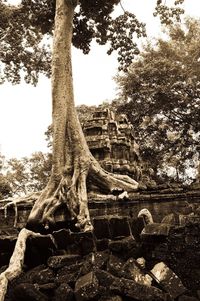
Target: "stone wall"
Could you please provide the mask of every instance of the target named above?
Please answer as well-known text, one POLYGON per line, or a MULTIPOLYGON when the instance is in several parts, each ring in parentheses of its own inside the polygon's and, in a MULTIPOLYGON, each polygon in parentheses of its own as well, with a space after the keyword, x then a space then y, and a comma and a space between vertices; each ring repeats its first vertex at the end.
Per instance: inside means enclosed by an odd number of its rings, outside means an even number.
MULTIPOLYGON (((105 218, 94 218, 95 233, 74 233, 65 229, 52 232, 56 245, 47 237, 28 239, 24 270, 21 276, 10 283, 6 301, 38 300, 69 301, 85 301, 89 300, 98 301, 111 301, 136 300, 141 301, 150 300, 199 301, 200 289, 200 224, 188 222, 183 226, 178 226, 160 223, 145 224, 142 218, 119 217, 105 218), (146 263, 145 269, 139 265, 139 258, 145 259, 146 263), (162 267, 162 277, 158 278, 159 273, 154 272, 162 267), (166 270, 163 274, 163 266, 166 270)), ((8 251, 8 241, 1 241, 1 259, 3 249, 8 251)), ((13 241, 10 250, 13 248, 13 241)), ((1 270, 6 269, 2 266, 1 270)))

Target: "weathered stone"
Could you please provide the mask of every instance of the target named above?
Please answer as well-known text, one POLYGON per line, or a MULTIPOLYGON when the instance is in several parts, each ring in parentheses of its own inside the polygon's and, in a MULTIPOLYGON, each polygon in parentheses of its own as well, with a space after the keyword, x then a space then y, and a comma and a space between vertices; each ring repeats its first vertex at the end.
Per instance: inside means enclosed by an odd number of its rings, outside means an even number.
POLYGON ((63 283, 55 290, 54 297, 53 296, 52 301, 71 301, 75 299, 73 299, 74 295, 73 290, 71 288, 67 283, 63 283))
POLYGON ((84 262, 81 270, 81 274, 83 275, 88 273, 92 270, 94 271, 98 269, 103 269, 106 267, 109 257, 109 252, 107 249, 106 251, 91 253, 84 258, 84 262))
POLYGON ((71 255, 66 254, 66 255, 55 256, 51 256, 48 260, 47 262, 48 266, 54 269, 57 269, 62 267, 66 265, 70 265, 74 264, 78 262, 80 262, 80 255, 75 254, 71 255))
POLYGON ((162 261, 166 261, 169 255, 168 244, 166 243, 160 243, 155 246, 153 254, 156 260, 162 261))
POLYGON ((103 287, 110 288, 111 285, 115 280, 117 278, 110 273, 106 271, 102 270, 97 270, 96 269, 95 274, 98 280, 100 285, 103 287))
POLYGON ((77 250, 78 247, 80 251, 80 253, 83 256, 95 251, 96 251, 95 239, 93 233, 91 232, 79 232, 77 233, 73 233, 72 232, 71 237, 73 240, 74 244, 77 250))
POLYGON ((156 264, 152 270, 151 271, 157 281, 170 295, 174 299, 186 292, 187 290, 182 283, 180 279, 164 262, 159 262, 161 263, 156 264))
POLYGON ((104 295, 106 296, 102 296, 98 301, 122 301, 123 300, 121 296, 117 295, 104 295))
POLYGON ((122 274, 123 278, 125 278, 133 280, 138 283, 144 285, 151 286, 152 278, 148 275, 143 272, 139 267, 138 263, 133 258, 129 258, 125 264, 124 265, 122 269, 122 274))
POLYGON ((0 252, 0 266, 4 266, 9 264, 10 258, 12 256, 12 252, 0 252))
POLYGON ((170 227, 171 229, 170 225, 158 223, 154 223, 146 225, 144 229, 141 234, 142 236, 147 235, 163 236, 167 236, 169 235, 170 227))
POLYGON ((34 284, 25 283, 21 283, 15 287, 13 292, 13 296, 12 300, 15 301, 27 301, 29 300, 34 301, 48 301, 48 297, 46 295, 39 291, 39 289, 38 285, 34 284))
POLYGON ((178 300, 179 301, 198 301, 200 300, 196 298, 191 296, 185 295, 183 295, 179 297, 178 300))
POLYGON ((30 270, 24 274, 21 278, 21 282, 32 283, 43 284, 47 283, 52 282, 54 281, 55 275, 52 269, 49 268, 44 265, 40 265, 30 270))
POLYGON ((166 300, 166 294, 157 288, 139 284, 132 280, 127 279, 123 278, 117 278, 112 284, 110 288, 110 290, 116 294, 118 294, 127 297, 135 299, 133 300, 146 301, 162 301, 166 300))
POLYGON ((111 217, 109 221, 109 226, 110 230, 111 238, 120 238, 128 236, 130 236, 130 229, 127 217, 111 217))
POLYGON ((140 241, 140 235, 145 226, 144 218, 141 216, 135 219, 131 219, 129 223, 131 228, 132 235, 133 235, 136 241, 140 241))
POLYGON ((56 242, 58 249, 63 249, 67 250, 69 245, 73 243, 73 241, 70 234, 71 234, 70 230, 62 229, 60 230, 52 232, 54 233, 52 234, 56 242))
POLYGON ((99 162, 103 168, 110 172, 114 172, 122 174, 126 174, 137 180, 141 174, 141 170, 139 166, 140 159, 138 161, 139 154, 138 147, 135 142, 132 134, 133 130, 133 127, 130 123, 127 118, 124 114, 114 114, 111 110, 108 109, 104 110, 99 110, 93 113, 92 119, 86 119, 83 125, 83 130, 90 150, 93 155, 99 162))
POLYGON ((95 217, 94 219, 93 217, 94 233, 97 239, 99 239, 110 238, 111 236, 109 226, 109 222, 107 218, 103 217, 95 217))
POLYGON ((122 274, 122 269, 124 265, 125 262, 121 259, 113 255, 110 255, 107 267, 107 271, 118 277, 120 277, 122 274))
POLYGON ((177 214, 172 213, 167 215, 162 219, 161 223, 163 223, 171 225, 178 225, 179 223, 179 218, 177 214))
POLYGON ((57 285, 56 283, 52 282, 51 283, 39 284, 38 285, 39 288, 41 292, 42 292, 49 295, 50 294, 56 289, 57 285))
POLYGON ((40 284, 38 285, 40 292, 41 292, 47 296, 49 297, 47 298, 51 298, 52 295, 54 295, 54 291, 55 291, 58 285, 56 284, 58 283, 52 282, 50 283, 40 284))
POLYGON ((1 232, 0 235, 0 241, 1 251, 4 252, 12 252, 14 249, 17 238, 17 234, 9 235, 10 236, 6 235, 1 235, 1 232))
POLYGON ((90 300, 96 296, 98 295, 98 289, 99 285, 98 280, 93 272, 91 272, 83 276, 78 279, 75 285, 75 292, 76 300, 79 301, 83 301, 90 300))
POLYGON ((65 266, 58 270, 55 281, 58 283, 68 283, 72 284, 76 282, 81 273, 82 269, 82 267, 83 263, 81 262, 69 266, 65 266))
POLYGON ((124 238, 124 239, 112 241, 109 242, 108 246, 111 251, 119 253, 124 252, 128 252, 136 248, 137 248, 137 243, 132 236, 131 236, 124 238))
POLYGON ((96 247, 97 251, 102 251, 108 249, 109 239, 99 239, 101 240, 96 240, 96 247))
POLYGON ((29 237, 26 242, 26 250, 25 263, 29 268, 46 263, 47 259, 51 256, 52 256, 55 249, 55 246, 53 241, 49 235, 45 235, 41 237, 29 237))

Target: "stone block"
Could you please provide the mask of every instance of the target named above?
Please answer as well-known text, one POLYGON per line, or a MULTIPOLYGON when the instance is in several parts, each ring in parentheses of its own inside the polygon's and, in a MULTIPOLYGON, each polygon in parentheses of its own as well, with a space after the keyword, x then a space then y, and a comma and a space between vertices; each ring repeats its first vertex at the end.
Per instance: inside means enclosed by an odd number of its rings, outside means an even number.
POLYGON ((48 266, 54 269, 58 269, 64 266, 69 265, 67 266, 80 262, 81 258, 80 259, 80 255, 76 254, 70 255, 66 254, 66 255, 53 256, 49 257, 48 261, 47 262, 48 266))
POLYGON ((143 237, 143 235, 147 235, 164 236, 168 236, 169 234, 169 233, 171 226, 167 224, 157 223, 154 223, 146 225, 141 234, 143 237))
POLYGON ((98 301, 123 301, 122 297, 118 295, 114 295, 110 294, 111 295, 106 295, 101 297, 98 301))
POLYGON ((63 249, 67 250, 69 245, 73 243, 73 241, 71 237, 71 234, 70 230, 62 229, 60 230, 52 232, 54 233, 52 234, 56 242, 58 250, 59 249, 63 249))
POLYGON ((73 264, 69 266, 65 266, 58 270, 55 281, 58 283, 75 283, 77 281, 78 277, 81 273, 83 263, 81 262, 79 263, 73 264))
POLYGON ((127 217, 111 217, 109 221, 109 225, 111 237, 113 239, 119 238, 126 237, 131 235, 130 230, 129 222, 127 217))
POLYGON ((111 236, 110 234, 109 223, 108 219, 104 217, 95 217, 94 219, 93 217, 94 234, 97 239, 99 239, 110 238, 111 236))
POLYGON ((157 223, 153 223, 151 224, 147 224, 143 230, 140 236, 142 241, 148 242, 155 243, 165 242, 169 234, 171 226, 167 224, 157 223))
POLYGON ((139 267, 135 259, 131 258, 129 258, 124 265, 122 269, 122 277, 124 278, 133 280, 138 283, 143 285, 150 286, 151 286, 152 278, 148 275, 143 272, 139 267))
POLYGON ((112 275, 112 274, 107 271, 101 270, 97 270, 96 269, 95 274, 98 280, 100 285, 103 287, 110 288, 111 284, 115 281, 116 277, 112 275))
POLYGON ((130 298, 134 300, 143 301, 153 301, 151 300, 158 301, 166 301, 166 295, 164 292, 157 288, 152 286, 151 287, 144 285, 139 284, 132 280, 127 279, 123 278, 116 278, 116 280, 114 281, 110 287, 111 292, 118 294, 124 298, 130 298))
POLYGON ((109 260, 109 252, 107 249, 106 251, 91 253, 84 258, 84 262, 81 271, 82 275, 89 273, 91 270, 96 271, 94 270, 102 269, 106 268, 108 260, 109 260))
POLYGON ((92 272, 89 273, 83 276, 78 279, 75 285, 75 296, 77 301, 82 301, 91 300, 98 295, 98 291, 99 285, 98 280, 94 273, 92 272))
POLYGON ((121 259, 113 255, 110 255, 109 260, 107 266, 107 271, 118 277, 121 277, 122 273, 122 270, 125 262, 121 259))
POLYGON ((24 274, 21 278, 21 282, 31 283, 44 284, 51 282, 54 282, 55 275, 53 271, 53 270, 48 267, 44 265, 39 265, 41 266, 36 266, 35 268, 31 269, 24 274))
POLYGON ((174 299, 186 292, 187 290, 182 283, 180 279, 164 262, 159 262, 161 263, 156 264, 151 271, 151 273, 155 276, 154 280, 156 280, 170 295, 174 299))
POLYGON ((74 243, 74 245, 79 251, 80 255, 84 256, 92 252, 96 251, 96 247, 95 240, 94 236, 92 232, 79 232, 75 233, 71 233, 71 237, 74 243))
POLYGON ((140 235, 145 226, 144 218, 141 216, 135 219, 131 219, 129 223, 130 223, 131 230, 132 234, 134 237, 136 241, 140 241, 140 235))
POLYGON ((21 283, 14 288, 13 293, 13 300, 28 301, 26 300, 37 301, 48 301, 49 299, 46 295, 39 291, 39 287, 35 284, 23 283, 21 283))
POLYGON ((74 300, 74 295, 73 291, 70 286, 66 283, 62 283, 55 291, 54 296, 52 299, 52 301, 70 301, 74 300))
POLYGON ((27 240, 26 245, 25 264, 26 265, 30 268, 46 263, 47 259, 51 256, 52 256, 55 249, 55 246, 53 241, 50 237, 49 235, 45 235, 41 237, 29 237, 27 240))
POLYGON ((179 301, 198 301, 200 300, 196 298, 191 296, 183 295, 179 297, 178 300, 179 301))
POLYGON ((114 252, 120 253, 125 252, 129 252, 134 249, 137 248, 137 243, 133 237, 131 236, 127 237, 126 237, 120 240, 118 240, 110 241, 108 245, 109 249, 114 252))
POLYGON ((109 239, 105 239, 107 238, 103 239, 100 239, 96 240, 96 247, 97 251, 102 251, 108 249, 109 239))
POLYGON ((8 235, 10 236, 4 235, 0 235, 0 240, 1 252, 13 252, 17 238, 17 235, 13 234, 15 235, 8 235))

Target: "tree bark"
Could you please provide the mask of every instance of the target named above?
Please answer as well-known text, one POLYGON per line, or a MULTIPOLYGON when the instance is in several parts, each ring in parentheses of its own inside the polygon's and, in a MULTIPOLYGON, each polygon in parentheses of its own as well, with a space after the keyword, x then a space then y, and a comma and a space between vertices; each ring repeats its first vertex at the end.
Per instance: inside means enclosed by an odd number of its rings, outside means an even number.
POLYGON ((63 203, 67 206, 72 218, 77 219, 77 225, 81 230, 86 231, 92 230, 92 226, 89 215, 86 182, 88 175, 101 187, 102 186, 109 191, 117 190, 122 191, 131 191, 137 189, 138 183, 126 176, 113 175, 102 169, 97 161, 92 156, 87 145, 75 108, 73 90, 73 85, 71 59, 71 46, 73 30, 73 19, 75 6, 74 1, 68 0, 56 0, 56 9, 54 35, 52 65, 52 80, 53 132, 53 154, 52 171, 50 179, 46 187, 32 209, 28 221, 28 226, 34 228, 34 225, 41 223, 48 229, 50 223, 54 223, 54 216, 55 212, 63 203))
MULTIPOLYGON (((41 237, 43 236, 39 233, 35 233, 31 231, 24 228, 20 231, 20 232, 16 243, 14 251, 10 260, 8 268, 3 272, 0 275, 0 301, 4 301, 5 296, 7 291, 8 282, 20 275, 23 269, 24 259, 25 258, 26 244, 27 238, 31 236, 34 237, 41 237)), ((50 237, 54 243, 54 240, 50 234, 50 237)))

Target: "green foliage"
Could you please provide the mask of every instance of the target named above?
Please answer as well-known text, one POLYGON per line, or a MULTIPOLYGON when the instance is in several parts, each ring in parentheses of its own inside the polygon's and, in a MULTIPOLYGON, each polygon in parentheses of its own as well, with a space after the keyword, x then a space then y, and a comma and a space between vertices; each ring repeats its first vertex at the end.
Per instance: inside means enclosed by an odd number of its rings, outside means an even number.
MULTIPOLYGON (((51 52, 47 38, 52 35, 53 29, 55 10, 55 0, 43 0, 39 1, 29 0, 22 0, 21 4, 17 6, 8 5, 5 0, 0 0, 0 54, 1 68, 0 81, 7 80, 13 83, 19 83, 22 75, 26 82, 36 85, 38 80, 39 74, 42 73, 49 76, 51 72, 50 64, 51 62, 51 52)), ((76 9, 74 20, 74 32, 72 42, 75 47, 82 49, 84 53, 90 52, 90 44, 93 39, 100 45, 109 44, 108 55, 117 50, 120 70, 126 70, 132 60, 139 52, 136 41, 138 37, 145 36, 145 25, 137 20, 135 15, 122 9, 122 14, 114 19, 113 15, 114 7, 120 4, 120 0, 80 0, 76 9)), ((167 6, 162 4, 162 1, 158 1, 156 7, 157 13, 161 18, 165 15, 165 20, 171 20, 175 17, 179 16, 181 12, 179 7, 173 8, 173 15, 162 9, 160 12, 161 7, 167 10, 167 6)), ((183 2, 177 0, 174 2, 183 2)))
MULTIPOLYGON (((51 169, 51 154, 45 154, 41 152, 37 152, 32 154, 30 158, 26 157, 20 159, 12 158, 5 162, 4 169, 4 174, 2 178, 0 176, 0 188, 1 186, 0 193, 4 189, 5 191, 6 184, 9 183, 9 195, 16 196, 26 195, 28 193, 35 191, 40 191, 44 188, 48 181, 50 175, 51 169)), ((3 195, 8 196, 8 193, 3 195)))
POLYGON ((200 40, 200 20, 187 19, 184 25, 170 25, 168 32, 168 39, 158 39, 156 45, 148 43, 138 59, 132 65, 126 75, 116 77, 121 91, 121 100, 122 105, 119 110, 125 112, 134 126, 135 130, 135 136, 141 148, 142 153, 145 160, 150 160, 155 170, 160 167, 163 170, 167 166, 172 165, 179 169, 183 178, 189 166, 194 166, 194 163, 197 159, 199 151, 199 140, 200 130, 199 126, 200 112, 200 50, 199 46, 200 40))

